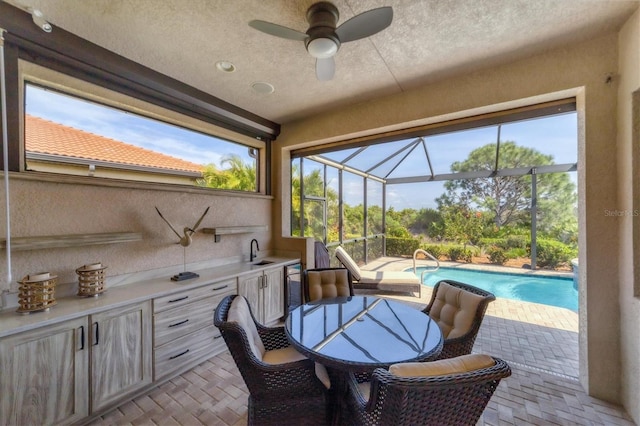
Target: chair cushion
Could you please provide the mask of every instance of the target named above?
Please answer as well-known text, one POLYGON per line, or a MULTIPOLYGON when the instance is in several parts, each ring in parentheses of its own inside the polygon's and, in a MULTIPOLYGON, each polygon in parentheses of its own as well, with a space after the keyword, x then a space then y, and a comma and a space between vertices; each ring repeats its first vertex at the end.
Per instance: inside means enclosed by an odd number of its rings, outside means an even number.
POLYGON ((269 364, 282 364, 294 362, 302 360, 307 359, 304 355, 299 352, 292 346, 288 346, 283 348, 265 351, 262 359, 263 362, 269 364))
POLYGON ((333 269, 321 271, 308 271, 306 276, 309 295, 309 301, 313 301, 325 298, 329 298, 346 296, 350 296, 349 278, 347 269, 333 269))
POLYGON ((325 366, 319 363, 315 363, 315 373, 318 378, 327 389, 331 389, 331 383, 330 378, 325 366))
MULTIPOLYGON (((288 347, 266 351, 262 359, 264 363, 275 365, 295 362, 306 359, 306 357, 291 346, 288 347)), ((315 373, 318 378, 327 389, 329 389, 331 385, 330 379, 327 371, 324 365, 315 362, 315 373)))
POLYGON ((439 324, 445 339, 449 339, 462 336, 470 330, 473 324, 478 306, 482 302, 484 298, 481 296, 450 285, 445 282, 440 282, 436 295, 428 315, 439 324))
POLYGON ((251 314, 249 306, 245 298, 241 296, 236 296, 232 302, 228 312, 227 321, 237 322, 239 326, 243 328, 248 338, 250 348, 254 355, 260 360, 262 360, 265 353, 265 347, 259 335, 251 314))
POLYGON ((423 377, 442 376, 456 374, 473 371, 494 366, 495 362, 492 357, 484 354, 470 354, 454 358, 450 358, 432 362, 419 362, 392 364, 389 368, 390 373, 400 377, 423 377))
POLYGON ((359 281, 361 277, 360 269, 353 259, 352 259, 342 247, 338 246, 335 251, 335 254, 338 259, 344 266, 346 268, 350 271, 353 279, 359 281))
POLYGON ((371 383, 367 381, 359 383, 358 383, 357 387, 359 392, 365 401, 366 402, 368 402, 370 397, 370 393, 371 383))

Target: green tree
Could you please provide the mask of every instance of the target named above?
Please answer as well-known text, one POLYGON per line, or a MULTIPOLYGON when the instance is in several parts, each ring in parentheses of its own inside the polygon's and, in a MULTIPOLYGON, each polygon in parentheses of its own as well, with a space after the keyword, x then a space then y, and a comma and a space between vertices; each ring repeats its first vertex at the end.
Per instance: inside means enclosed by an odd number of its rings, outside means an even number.
MULTIPOLYGON (((523 176, 499 176, 491 178, 481 178, 450 181, 445 183, 446 192, 437 201, 440 207, 462 205, 472 208, 477 207, 493 213, 495 225, 498 229, 512 223, 520 223, 528 221, 531 202, 531 175, 523 176)), ((560 222, 571 222, 573 214, 571 208, 575 203, 575 186, 570 180, 568 174, 558 173, 551 173, 537 176, 538 220, 551 230, 560 222)), ((500 169, 547 165, 554 164, 552 156, 543 154, 532 148, 518 146, 515 142, 507 141, 500 144, 500 169)), ((451 164, 451 172, 492 171, 495 165, 496 144, 487 144, 471 152, 466 160, 451 164)))
MULTIPOLYGON (((317 200, 307 200, 304 204, 304 213, 302 217, 304 220, 304 236, 312 236, 322 241, 324 228, 323 217, 323 203, 317 200)), ((297 236, 303 235, 300 228, 301 208, 301 191, 299 167, 295 163, 292 167, 292 191, 291 195, 292 231, 292 235, 297 236)), ((327 237, 328 241, 337 241, 339 233, 337 220, 330 219, 338 217, 338 210, 339 206, 338 195, 332 188, 326 186, 326 195, 324 199, 326 204, 328 221, 327 237)), ((305 194, 317 197, 325 193, 325 184, 320 169, 314 169, 303 177, 303 185, 305 194)))
POLYGON ((472 211, 467 205, 450 205, 443 207, 441 212, 442 216, 442 232, 445 239, 465 245, 470 244, 476 245, 480 241, 485 224, 484 218, 480 212, 472 211))
POLYGON ((255 163, 244 163, 241 157, 238 155, 233 154, 225 157, 222 159, 221 164, 223 166, 227 165, 226 172, 229 176, 228 181, 229 189, 232 189, 248 191, 255 191, 257 188, 257 180, 255 163))
POLYGON ((405 225, 407 222, 407 216, 412 216, 408 210, 415 212, 413 209, 404 209, 400 211, 396 211, 392 206, 387 210, 386 219, 386 236, 389 237, 403 238, 407 238, 411 235, 409 231, 405 225))
POLYGON ((418 210, 413 223, 408 227, 413 234, 422 234, 427 236, 430 238, 436 238, 438 235, 439 226, 441 226, 443 219, 441 214, 438 210, 430 208, 423 208, 418 210))
POLYGON ((222 166, 229 166, 225 168, 219 168, 214 164, 209 164, 205 166, 202 177, 196 182, 200 186, 223 189, 250 191, 256 191, 257 187, 256 170, 255 163, 244 163, 241 157, 235 154, 224 157, 219 164, 222 166))

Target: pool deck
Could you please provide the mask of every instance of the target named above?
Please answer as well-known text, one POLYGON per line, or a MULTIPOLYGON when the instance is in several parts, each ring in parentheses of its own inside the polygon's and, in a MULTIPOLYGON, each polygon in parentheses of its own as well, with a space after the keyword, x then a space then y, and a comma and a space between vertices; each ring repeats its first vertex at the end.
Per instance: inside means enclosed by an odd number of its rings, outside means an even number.
MULTIPOLYGON (((534 270, 489 264, 474 264, 446 261, 440 261, 440 266, 443 267, 464 269, 482 271, 496 272, 513 274, 532 275, 563 278, 573 278, 573 272, 556 271, 543 269, 538 269, 534 270)), ((363 266, 362 270, 381 270, 400 271, 413 267, 413 260, 408 258, 386 257, 381 257, 363 266)), ((417 260, 416 267, 432 266, 434 262, 428 261, 423 261, 417 260)))
MULTIPOLYGON (((483 415, 479 425, 517 425, 522 424, 545 425, 551 424, 570 425, 634 425, 629 416, 619 407, 589 396, 584 391, 579 381, 578 344, 578 313, 569 309, 502 298, 489 304, 473 350, 474 353, 484 353, 499 357, 508 362, 512 369, 512 376, 501 382, 483 415)), ((507 267, 441 262, 441 266, 509 273, 565 277, 573 277, 572 273, 538 270, 534 271, 507 267)), ((363 266, 362 270, 404 270, 413 266, 412 259, 384 257, 363 266)), ((382 296, 400 300, 421 309, 431 300, 432 288, 425 285, 421 297, 389 293, 382 296)), ((356 290, 357 293, 369 293, 365 290, 356 290)))

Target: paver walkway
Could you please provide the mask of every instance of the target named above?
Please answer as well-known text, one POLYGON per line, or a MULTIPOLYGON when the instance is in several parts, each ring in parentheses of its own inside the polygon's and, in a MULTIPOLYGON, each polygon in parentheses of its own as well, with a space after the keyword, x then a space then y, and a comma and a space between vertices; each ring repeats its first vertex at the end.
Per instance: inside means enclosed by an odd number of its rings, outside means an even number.
MULTIPOLYGON (((578 315, 570 310, 523 302, 517 302, 499 298, 490 304, 474 347, 474 352, 491 354, 507 361, 512 369, 512 377, 502 380, 478 425, 635 425, 621 407, 587 396, 578 380, 578 315)), ((89 424, 100 425, 247 425, 247 390, 229 353, 224 352, 138 398, 126 403, 89 424)), ((424 308, 432 293, 428 288, 419 299, 409 296, 381 295, 404 301, 418 308, 424 308)), ((377 264, 369 264, 367 269, 375 268, 377 264)), ((401 264, 394 267, 401 269, 407 266, 401 264)))

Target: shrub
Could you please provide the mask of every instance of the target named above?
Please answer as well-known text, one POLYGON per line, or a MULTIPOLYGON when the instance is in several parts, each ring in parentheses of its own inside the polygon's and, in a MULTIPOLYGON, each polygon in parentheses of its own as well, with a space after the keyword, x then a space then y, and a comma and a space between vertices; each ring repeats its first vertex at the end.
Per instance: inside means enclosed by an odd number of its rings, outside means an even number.
POLYGON ((500 238, 483 238, 479 243, 484 247, 489 248, 493 246, 506 250, 515 249, 527 249, 530 244, 530 237, 523 235, 510 235, 500 238))
POLYGON ((502 248, 495 246, 491 246, 487 251, 487 252, 489 259, 492 263, 499 264, 501 265, 505 263, 507 259, 507 256, 505 252, 502 248))
POLYGON ((481 238, 479 242, 480 245, 488 250, 490 247, 494 246, 504 248, 504 244, 505 240, 502 238, 481 238))
POLYGON ((506 249, 519 248, 526 249, 529 244, 530 246, 530 237, 523 235, 508 235, 504 240, 504 244, 502 247, 506 249))
POLYGON ((392 238, 386 237, 386 256, 392 256, 401 257, 412 256, 414 251, 419 248, 420 244, 420 240, 413 238, 392 238))
POLYGON ((446 251, 442 245, 430 244, 423 246, 423 249, 432 255, 437 259, 446 254, 446 251))
POLYGON ((573 258, 577 256, 577 250, 576 250, 565 244, 558 241, 541 238, 537 240, 537 265, 540 267, 554 268, 561 264, 568 263, 573 258))
POLYGON ((471 250, 461 247, 457 246, 453 246, 449 248, 448 253, 449 257, 452 261, 456 261, 461 260, 467 262, 471 262, 472 258, 472 254, 471 250))
POLYGON ((507 259, 514 259, 518 258, 529 257, 529 255, 526 248, 511 248, 505 252, 507 259))

